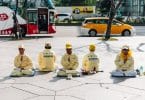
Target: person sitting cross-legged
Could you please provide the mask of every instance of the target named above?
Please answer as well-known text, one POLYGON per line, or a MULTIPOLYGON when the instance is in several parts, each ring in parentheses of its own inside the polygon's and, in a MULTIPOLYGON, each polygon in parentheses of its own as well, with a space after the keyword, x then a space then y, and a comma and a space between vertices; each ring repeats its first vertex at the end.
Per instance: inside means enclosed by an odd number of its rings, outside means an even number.
POLYGON ((56 57, 54 51, 51 50, 51 44, 50 43, 46 43, 45 46, 45 50, 42 51, 44 52, 40 52, 38 57, 39 69, 38 67, 39 71, 46 72, 50 72, 55 70, 55 65, 56 57))
POLYGON ((134 69, 134 59, 132 55, 132 53, 129 47, 130 46, 124 45, 122 48, 121 53, 117 55, 116 60, 115 58, 115 63, 117 67, 117 69, 111 73, 113 77, 135 77, 137 74, 135 70, 134 69))
POLYGON ((35 72, 33 69, 32 65, 33 65, 31 60, 26 54, 25 56, 25 52, 24 54, 25 50, 24 45, 21 45, 18 47, 19 53, 15 58, 14 61, 14 65, 15 67, 10 76, 15 77, 17 77, 25 75, 29 76, 33 76, 35 72))
POLYGON ((61 65, 62 63, 63 68, 59 70, 59 73, 58 71, 57 76, 61 76, 59 77, 63 76, 67 76, 71 74, 73 76, 79 76, 79 74, 76 70, 78 67, 79 63, 78 62, 78 58, 76 54, 72 53, 72 45, 69 43, 67 43, 66 46, 66 53, 62 56, 61 61, 61 65))
POLYGON ((85 74, 83 75, 88 74, 92 74, 98 72, 99 66, 99 59, 97 55, 95 53, 96 48, 95 44, 90 44, 89 49, 90 52, 84 56, 82 66, 82 74, 85 74))

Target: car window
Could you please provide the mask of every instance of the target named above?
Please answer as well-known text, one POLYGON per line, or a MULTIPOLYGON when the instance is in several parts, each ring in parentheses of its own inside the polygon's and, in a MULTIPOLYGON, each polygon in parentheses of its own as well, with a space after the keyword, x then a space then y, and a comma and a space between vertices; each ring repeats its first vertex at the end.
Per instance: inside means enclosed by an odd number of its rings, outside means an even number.
POLYGON ((108 23, 108 19, 91 19, 87 20, 83 23, 88 23, 101 24, 107 24, 108 23))
POLYGON ((91 20, 87 20, 83 23, 96 23, 96 20, 92 19, 91 20))
POLYGON ((112 22, 113 25, 116 25, 118 22, 114 20, 112 22))
POLYGON ((97 24, 107 24, 108 23, 108 19, 98 19, 97 22, 97 24))
POLYGON ((112 23, 113 25, 117 25, 122 24, 122 23, 116 20, 113 20, 112 23))
POLYGON ((56 16, 68 16, 70 15, 64 14, 59 14, 56 16))

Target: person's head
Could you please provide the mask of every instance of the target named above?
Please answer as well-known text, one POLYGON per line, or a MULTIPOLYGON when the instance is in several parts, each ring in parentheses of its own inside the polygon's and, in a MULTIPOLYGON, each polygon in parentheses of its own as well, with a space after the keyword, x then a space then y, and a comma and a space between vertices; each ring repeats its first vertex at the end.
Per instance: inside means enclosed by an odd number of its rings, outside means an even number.
POLYGON ((66 50, 67 54, 71 55, 72 53, 72 45, 69 43, 67 43, 66 46, 66 50))
POLYGON ((24 45, 19 45, 18 48, 20 56, 21 55, 23 55, 25 50, 24 45))
POLYGON ((90 52, 94 52, 96 49, 96 48, 95 44, 90 44, 89 47, 90 52))
POLYGON ((49 43, 45 43, 45 49, 51 49, 51 44, 49 43))
POLYGON ((128 45, 124 45, 122 48, 121 52, 125 55, 128 55, 129 51, 129 46, 128 45))

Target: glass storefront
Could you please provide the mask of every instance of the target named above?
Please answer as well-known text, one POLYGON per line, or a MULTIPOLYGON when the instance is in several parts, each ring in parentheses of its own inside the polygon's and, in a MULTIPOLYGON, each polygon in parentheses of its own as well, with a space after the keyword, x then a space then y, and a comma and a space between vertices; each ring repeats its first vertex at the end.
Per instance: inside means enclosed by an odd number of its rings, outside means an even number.
MULTIPOLYGON (((145 0, 123 0, 122 4, 118 11, 122 16, 129 16, 127 15, 134 16, 145 16, 145 0)), ((55 6, 87 6, 89 5, 96 6, 96 8, 98 7, 97 4, 97 2, 103 1, 101 0, 57 0, 57 5, 55 6)), ((116 2, 119 0, 115 0, 116 2)))
MULTIPOLYGON (((118 13, 122 15, 123 16, 145 16, 145 0, 123 0, 122 4, 118 11, 118 13)), ((55 6, 64 6, 62 7, 67 6, 91 6, 89 5, 94 6, 96 6, 96 8, 100 6, 96 4, 98 3, 97 2, 103 1, 101 0, 52 0, 55 4, 55 6)), ((27 8, 31 7, 41 5, 46 3, 41 3, 47 0, 27 0, 27 8), (36 1, 38 2, 35 2, 36 1)), ((0 4, 1 6, 3 1, 7 2, 6 1, 8 2, 6 3, 10 3, 7 5, 10 5, 10 8, 15 9, 15 3, 16 1, 14 0, 0 0, 0 4)), ((18 0, 19 2, 18 6, 21 8, 25 0, 18 0)), ((119 0, 115 0, 116 2, 119 0)))
POLYGON ((144 16, 145 14, 145 0, 123 0, 122 5, 119 10, 120 10, 120 11, 123 17, 124 16, 144 16))

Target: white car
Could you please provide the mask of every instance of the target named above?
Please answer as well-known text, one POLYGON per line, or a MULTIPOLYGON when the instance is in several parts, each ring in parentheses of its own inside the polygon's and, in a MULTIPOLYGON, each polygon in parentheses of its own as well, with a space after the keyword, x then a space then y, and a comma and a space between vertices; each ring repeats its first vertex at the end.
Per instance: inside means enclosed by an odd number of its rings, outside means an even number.
POLYGON ((58 13, 60 14, 56 14, 56 22, 63 22, 70 23, 72 19, 72 15, 69 13, 58 13))

